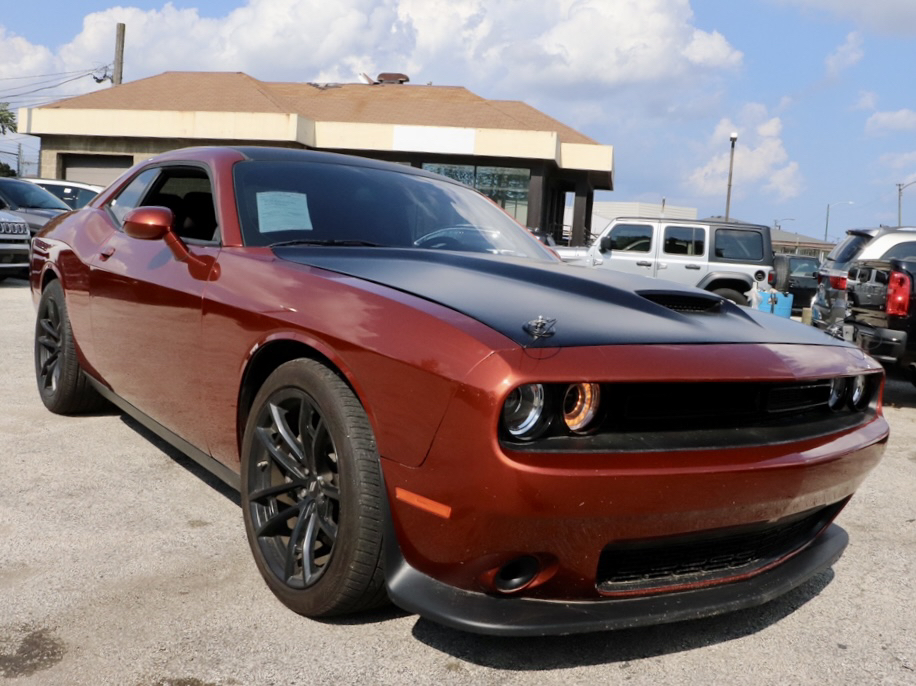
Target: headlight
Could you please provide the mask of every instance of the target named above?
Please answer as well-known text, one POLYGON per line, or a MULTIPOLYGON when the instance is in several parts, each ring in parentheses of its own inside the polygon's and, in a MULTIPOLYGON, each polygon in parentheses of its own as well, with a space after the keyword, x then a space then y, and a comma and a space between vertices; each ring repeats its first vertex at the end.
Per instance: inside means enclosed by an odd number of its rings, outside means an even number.
POLYGON ((563 402, 563 418, 570 431, 577 433, 586 430, 596 416, 600 401, 600 385, 592 383, 577 383, 569 386, 566 391, 563 402))
POLYGON ((846 397, 847 381, 846 377, 837 377, 832 380, 829 398, 828 401, 828 405, 831 410, 840 410, 846 397))
POLYGON ((857 375, 850 380, 849 385, 849 403, 852 409, 859 410, 863 409, 868 404, 867 383, 867 377, 864 375, 857 375))
POLYGON ((506 430, 515 438, 524 439, 534 438, 546 425, 545 412, 545 391, 542 384, 526 384, 515 389, 510 393, 505 402, 502 415, 506 430))

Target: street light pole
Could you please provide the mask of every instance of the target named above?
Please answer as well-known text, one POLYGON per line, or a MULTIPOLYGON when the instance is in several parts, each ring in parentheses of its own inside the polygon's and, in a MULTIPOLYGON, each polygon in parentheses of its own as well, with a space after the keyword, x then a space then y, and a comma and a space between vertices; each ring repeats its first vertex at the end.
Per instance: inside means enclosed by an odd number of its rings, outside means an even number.
POLYGON ((735 146, 738 136, 737 132, 732 132, 730 135, 730 141, 731 145, 730 150, 730 158, 727 189, 727 197, 725 213, 725 220, 728 221, 730 214, 730 202, 732 185, 733 169, 735 146))
POLYGON ((838 204, 854 204, 854 201, 842 201, 838 202, 832 203, 827 204, 825 225, 824 242, 828 242, 828 233, 830 210, 830 206, 838 204))
POLYGON ((781 219, 774 219, 774 229, 778 229, 777 230, 781 229, 781 222, 788 221, 793 221, 796 219, 792 218, 783 218, 781 219))
POLYGON ((902 225, 902 193, 904 189, 911 185, 916 184, 916 180, 908 183, 900 183, 896 184, 898 189, 898 227, 902 225))

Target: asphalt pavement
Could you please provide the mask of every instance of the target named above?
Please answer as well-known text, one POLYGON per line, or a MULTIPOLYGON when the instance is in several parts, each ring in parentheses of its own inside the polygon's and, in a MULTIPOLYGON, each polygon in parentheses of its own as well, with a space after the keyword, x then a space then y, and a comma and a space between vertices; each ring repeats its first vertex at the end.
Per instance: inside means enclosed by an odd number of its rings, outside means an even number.
POLYGON ((60 417, 45 411, 35 388, 32 352, 34 311, 26 283, 12 279, 0 283, 0 550, 0 684, 175 686, 314 684, 699 684, 915 685, 916 676, 916 389, 902 379, 888 381, 885 410, 893 431, 884 459, 837 520, 851 535, 850 547, 832 569, 766 606, 719 617, 655 627, 570 637, 503 639, 458 633, 393 608, 342 620, 316 622, 286 611, 262 583, 247 547, 237 495, 129 419, 115 412, 83 417, 60 417))

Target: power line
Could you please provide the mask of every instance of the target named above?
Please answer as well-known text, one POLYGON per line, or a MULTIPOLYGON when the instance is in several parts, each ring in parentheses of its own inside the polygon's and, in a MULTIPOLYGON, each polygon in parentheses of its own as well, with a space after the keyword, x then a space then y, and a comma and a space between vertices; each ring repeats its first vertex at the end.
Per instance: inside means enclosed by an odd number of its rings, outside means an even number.
POLYGON ((22 80, 42 78, 56 76, 65 76, 80 73, 94 72, 111 65, 97 65, 96 67, 77 70, 53 73, 14 77, 0 77, 0 81, 22 80))
POLYGON ((92 75, 93 71, 89 71, 58 82, 28 91, 13 93, 0 93, 0 99, 7 101, 8 100, 12 100, 18 97, 29 95, 39 92, 52 89, 88 76, 92 75))

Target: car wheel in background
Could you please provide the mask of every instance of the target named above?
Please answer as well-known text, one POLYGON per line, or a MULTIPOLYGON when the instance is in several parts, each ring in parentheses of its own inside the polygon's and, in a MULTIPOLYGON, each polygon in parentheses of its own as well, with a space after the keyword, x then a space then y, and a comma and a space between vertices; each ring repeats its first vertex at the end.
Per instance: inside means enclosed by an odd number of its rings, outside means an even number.
POLYGON ((105 406, 106 402, 92 386, 80 365, 77 355, 63 290, 59 281, 55 280, 48 284, 41 296, 38 307, 35 332, 34 351, 36 377, 41 400, 49 411, 59 414, 66 414, 95 411, 105 406))
POLYGON ((283 364, 269 377, 255 398, 243 439, 241 474, 243 515, 248 539, 258 568, 271 590, 288 608, 307 616, 328 616, 366 609, 387 602, 382 561, 383 495, 379 462, 374 437, 364 410, 352 391, 335 373, 317 361, 301 359, 283 364))
POLYGON ((748 302, 747 298, 742 294, 735 290, 727 288, 718 288, 711 291, 714 293, 741 306, 746 306, 748 302))

